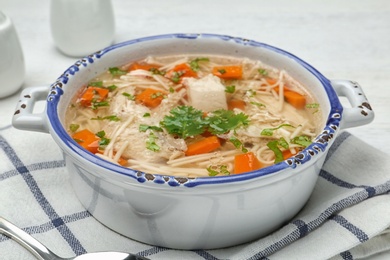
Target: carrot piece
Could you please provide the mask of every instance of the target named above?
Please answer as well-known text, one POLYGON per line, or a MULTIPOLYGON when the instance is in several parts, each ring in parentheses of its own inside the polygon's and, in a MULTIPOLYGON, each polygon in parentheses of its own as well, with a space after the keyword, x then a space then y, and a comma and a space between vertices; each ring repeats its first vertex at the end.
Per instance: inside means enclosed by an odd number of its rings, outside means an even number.
POLYGON ((84 129, 73 134, 72 137, 77 143, 85 149, 93 153, 97 153, 98 151, 98 147, 99 147, 98 143, 100 139, 99 137, 98 137, 93 133, 87 129, 84 129))
POLYGON ((80 100, 80 104, 84 106, 90 106, 93 99, 94 100, 97 102, 100 102, 104 100, 108 96, 109 90, 105 88, 93 87, 95 86, 89 86, 84 92, 81 96, 79 102, 80 100))
POLYGON ((245 101, 237 99, 233 99, 229 101, 228 102, 228 110, 234 110, 232 109, 237 108, 241 110, 245 110, 246 105, 245 101))
POLYGON ((257 158, 253 152, 248 152, 248 153, 236 155, 234 159, 234 174, 238 174, 255 170, 264 167, 261 163, 257 158))
POLYGON ((172 70, 171 70, 166 73, 165 76, 166 77, 170 79, 175 83, 180 83, 182 78, 187 77, 197 77, 197 73, 191 69, 191 68, 188 64, 184 63, 176 65, 172 70))
POLYGON ((134 63, 129 67, 128 71, 137 70, 139 69, 149 71, 151 69, 157 69, 161 66, 157 65, 144 63, 140 63, 136 62, 134 63))
POLYGON ((266 80, 268 84, 272 85, 276 84, 277 80, 273 78, 266 78, 266 80))
POLYGON ((294 153, 293 155, 289 149, 287 150, 285 150, 282 152, 283 156, 284 161, 285 160, 293 156, 294 156, 294 153))
POLYGON ((284 92, 284 96, 287 102, 291 104, 293 106, 298 109, 302 109, 304 108, 306 104, 306 97, 296 92, 292 91, 285 90, 284 92))
POLYGON ((186 156, 188 156, 206 153, 210 152, 220 147, 222 145, 221 144, 218 137, 216 136, 211 136, 203 139, 194 143, 188 145, 187 150, 185 153, 186 156))
POLYGON ((214 75, 219 77, 223 79, 241 79, 242 77, 242 66, 240 65, 232 65, 228 66, 218 66, 214 67, 212 72, 213 74, 214 75))
POLYGON ((118 161, 118 163, 122 166, 124 166, 128 164, 128 160, 124 159, 126 158, 120 157, 118 161))
POLYGON ((164 97, 167 93, 160 90, 157 90, 152 88, 148 88, 144 90, 144 91, 137 95, 135 99, 140 103, 141 103, 148 107, 153 108, 157 107, 160 104, 164 97))
MULTIPOLYGON (((303 109, 306 105, 306 98, 304 95, 300 94, 297 92, 289 90, 285 88, 284 87, 284 92, 283 94, 286 101, 297 109, 303 109)), ((274 89, 278 94, 279 92, 279 87, 275 87, 274 89)))

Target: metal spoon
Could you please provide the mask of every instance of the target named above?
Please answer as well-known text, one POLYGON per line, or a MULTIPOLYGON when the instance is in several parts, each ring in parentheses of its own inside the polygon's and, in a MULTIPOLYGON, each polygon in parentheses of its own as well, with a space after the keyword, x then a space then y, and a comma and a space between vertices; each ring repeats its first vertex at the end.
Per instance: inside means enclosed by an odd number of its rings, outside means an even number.
POLYGON ((11 238, 17 242, 31 252, 37 259, 46 260, 86 260, 99 259, 122 260, 147 260, 147 258, 133 254, 128 253, 116 252, 103 252, 89 253, 82 255, 74 257, 68 258, 64 258, 60 257, 55 254, 34 238, 5 219, 0 216, 0 233, 1 233, 11 238))

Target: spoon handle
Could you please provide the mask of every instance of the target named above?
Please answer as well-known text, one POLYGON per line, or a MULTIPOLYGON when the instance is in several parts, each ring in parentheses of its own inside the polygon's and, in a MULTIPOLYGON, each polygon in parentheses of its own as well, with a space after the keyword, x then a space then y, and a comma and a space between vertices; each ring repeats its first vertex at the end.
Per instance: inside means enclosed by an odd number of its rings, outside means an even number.
POLYGON ((38 241, 27 233, 17 227, 5 219, 0 216, 0 233, 1 233, 11 238, 17 242, 31 252, 38 259, 44 260, 48 260, 61 259, 38 241))

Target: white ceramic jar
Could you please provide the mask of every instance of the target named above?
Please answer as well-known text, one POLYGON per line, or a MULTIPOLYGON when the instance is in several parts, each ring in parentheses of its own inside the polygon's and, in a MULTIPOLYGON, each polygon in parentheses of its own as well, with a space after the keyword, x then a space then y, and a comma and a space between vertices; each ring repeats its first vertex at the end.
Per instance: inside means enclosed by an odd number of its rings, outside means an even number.
POLYGON ((112 5, 110 0, 52 0, 50 8, 50 19, 52 36, 56 45, 60 51, 69 56, 80 57, 88 55, 112 44, 115 32, 115 25, 112 5))
POLYGON ((23 52, 21 46, 16 30, 10 18, 0 11, 0 98, 6 97, 18 91, 21 87, 23 83, 25 75, 25 68, 23 52))

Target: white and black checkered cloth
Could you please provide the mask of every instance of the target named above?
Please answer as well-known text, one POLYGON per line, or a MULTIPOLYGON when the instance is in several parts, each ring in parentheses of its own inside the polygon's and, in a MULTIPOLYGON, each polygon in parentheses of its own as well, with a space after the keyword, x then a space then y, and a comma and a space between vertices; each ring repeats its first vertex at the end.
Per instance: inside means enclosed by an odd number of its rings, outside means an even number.
MULTIPOLYGON (((381 251, 390 250, 390 166, 389 155, 370 146, 347 132, 342 132, 331 147, 313 193, 303 210, 293 219, 279 230, 266 237, 246 244, 224 249, 184 251, 157 247, 137 242, 115 233, 98 222, 84 209, 75 196, 70 185, 62 153, 49 134, 20 131, 10 126, 0 127, 0 215, 17 225, 43 243, 56 253, 67 257, 95 251, 122 251, 134 253, 152 259, 331 259, 359 259, 381 251)), ((0 234, 0 259, 35 259, 30 253, 12 240, 0 234)))

